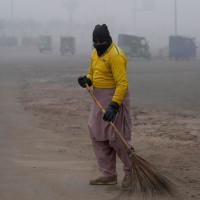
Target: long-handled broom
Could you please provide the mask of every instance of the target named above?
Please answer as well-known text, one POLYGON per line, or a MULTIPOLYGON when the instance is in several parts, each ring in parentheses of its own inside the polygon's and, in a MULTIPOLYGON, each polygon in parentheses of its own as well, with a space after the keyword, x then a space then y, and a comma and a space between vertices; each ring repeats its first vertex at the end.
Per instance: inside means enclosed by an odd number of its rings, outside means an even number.
MULTIPOLYGON (((132 181, 131 187, 131 191, 133 192, 139 189, 142 193, 143 195, 147 195, 149 194, 153 196, 158 195, 174 196, 173 195, 174 191, 171 184, 168 179, 167 179, 150 164, 142 158, 136 154, 134 150, 126 141, 116 127, 113 122, 109 122, 110 124, 113 128, 116 133, 120 138, 124 144, 126 146, 129 157, 131 161, 131 170, 130 168, 132 181)), ((106 113, 104 109, 93 93, 93 92, 88 85, 86 83, 86 87, 89 92, 100 109, 103 113, 106 113)))

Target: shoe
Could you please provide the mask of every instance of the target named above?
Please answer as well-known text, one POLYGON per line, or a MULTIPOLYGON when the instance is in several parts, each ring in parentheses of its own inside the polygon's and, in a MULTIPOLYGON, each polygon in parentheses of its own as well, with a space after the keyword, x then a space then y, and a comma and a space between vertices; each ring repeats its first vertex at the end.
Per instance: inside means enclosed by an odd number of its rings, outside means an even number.
POLYGON ((98 178, 93 180, 90 180, 89 184, 92 185, 113 185, 117 184, 117 177, 106 177, 102 176, 98 178))
POLYGON ((121 185, 122 187, 123 188, 127 188, 131 186, 132 182, 131 175, 125 175, 123 180, 122 181, 121 185))

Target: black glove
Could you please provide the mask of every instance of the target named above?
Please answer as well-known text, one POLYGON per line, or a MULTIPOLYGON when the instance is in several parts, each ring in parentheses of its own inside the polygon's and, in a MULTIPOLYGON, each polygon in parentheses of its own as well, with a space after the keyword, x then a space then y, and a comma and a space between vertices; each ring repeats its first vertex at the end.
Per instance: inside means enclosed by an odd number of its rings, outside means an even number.
POLYGON ((92 83, 90 79, 88 78, 86 77, 88 76, 81 76, 83 77, 79 77, 78 80, 79 85, 83 87, 84 89, 86 86, 86 82, 89 86, 89 88, 92 84, 92 83))
POLYGON ((110 121, 114 122, 115 118, 119 108, 119 105, 115 102, 111 102, 107 108, 104 114, 103 119, 106 121, 110 122, 110 121))

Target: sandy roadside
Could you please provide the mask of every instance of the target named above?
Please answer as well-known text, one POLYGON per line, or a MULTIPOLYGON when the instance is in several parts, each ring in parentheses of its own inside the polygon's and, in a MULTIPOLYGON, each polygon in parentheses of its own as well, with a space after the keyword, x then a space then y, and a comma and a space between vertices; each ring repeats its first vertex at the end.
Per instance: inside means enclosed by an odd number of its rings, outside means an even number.
MULTIPOLYGON (((87 121, 92 100, 89 94, 73 82, 77 72, 81 73, 85 70, 74 66, 79 66, 82 61, 76 61, 72 60, 67 69, 63 67, 65 62, 64 57, 62 62, 57 60, 52 63, 53 59, 46 60, 48 55, 36 60, 37 56, 34 54, 34 59, 30 61, 28 57, 22 62, 20 57, 10 63, 0 61, 4 64, 0 68, 0 94, 1 92, 0 111, 0 156, 0 199, 5 200, 60 200, 69 199, 73 200, 84 199, 108 199, 112 198, 121 191, 120 185, 123 175, 121 162, 118 159, 119 182, 117 186, 90 187, 88 183, 89 179, 100 175, 98 169, 89 138, 87 126, 87 121), (72 74, 67 72, 71 70, 72 74)), ((152 163, 165 173, 174 183, 182 199, 189 200, 200 199, 200 158, 200 116, 195 114, 175 114, 167 112, 135 106, 133 106, 131 111, 132 115, 133 130, 132 141, 137 153, 152 163)))
MULTIPOLYGON (((199 168, 200 164, 199 155, 200 142, 199 137, 200 123, 200 118, 194 115, 172 114, 165 112, 158 111, 136 107, 133 107, 131 111, 132 112, 133 132, 132 142, 137 152, 150 162, 163 171, 175 184, 183 199, 199 199, 200 197, 199 189, 200 179, 199 168)), ((63 137, 62 141, 64 146, 61 152, 66 152, 67 157, 75 157, 87 160, 87 166, 90 168, 91 176, 98 175, 97 167, 95 163, 95 158, 93 154, 89 139, 87 127, 87 119, 89 114, 91 99, 88 93, 77 86, 72 85, 68 87, 64 86, 54 85, 49 85, 37 86, 28 91, 25 92, 26 100, 23 102, 26 110, 41 118, 41 127, 51 129, 63 137)), ((119 179, 121 179, 123 175, 121 168, 121 164, 118 160, 119 170, 119 179)))

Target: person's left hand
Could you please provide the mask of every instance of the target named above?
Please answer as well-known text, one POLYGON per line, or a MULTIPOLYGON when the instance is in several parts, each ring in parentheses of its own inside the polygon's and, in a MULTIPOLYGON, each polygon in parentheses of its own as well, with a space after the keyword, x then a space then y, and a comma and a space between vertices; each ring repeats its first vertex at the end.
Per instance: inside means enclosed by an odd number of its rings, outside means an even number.
POLYGON ((115 102, 111 102, 107 108, 104 114, 103 119, 106 121, 110 122, 110 121, 114 122, 115 118, 119 108, 119 105, 115 102))

